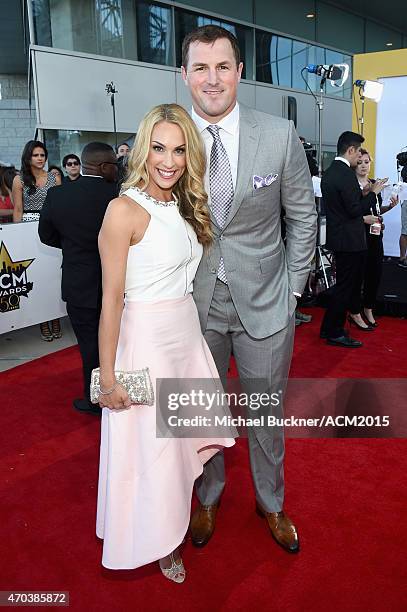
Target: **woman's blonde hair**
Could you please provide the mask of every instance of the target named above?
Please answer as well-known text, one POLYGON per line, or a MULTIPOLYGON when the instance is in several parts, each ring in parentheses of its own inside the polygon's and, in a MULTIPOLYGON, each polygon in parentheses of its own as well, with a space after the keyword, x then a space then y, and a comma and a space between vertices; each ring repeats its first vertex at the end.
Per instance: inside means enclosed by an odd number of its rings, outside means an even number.
POLYGON ((363 155, 367 155, 369 157, 369 161, 371 162, 373 161, 372 157, 367 149, 363 148, 360 149, 360 154, 363 155))
POLYGON ((209 211, 207 204, 208 197, 204 189, 204 178, 206 166, 206 158, 204 146, 197 128, 188 113, 179 105, 173 103, 158 105, 149 111, 140 124, 135 143, 129 156, 127 175, 122 187, 121 192, 135 186, 143 190, 148 186, 150 178, 146 162, 150 151, 152 130, 157 123, 165 121, 178 125, 182 131, 185 139, 186 149, 186 167, 184 173, 174 186, 173 191, 178 198, 180 214, 191 224, 197 234, 198 240, 203 246, 209 246, 212 242, 213 237, 209 211))

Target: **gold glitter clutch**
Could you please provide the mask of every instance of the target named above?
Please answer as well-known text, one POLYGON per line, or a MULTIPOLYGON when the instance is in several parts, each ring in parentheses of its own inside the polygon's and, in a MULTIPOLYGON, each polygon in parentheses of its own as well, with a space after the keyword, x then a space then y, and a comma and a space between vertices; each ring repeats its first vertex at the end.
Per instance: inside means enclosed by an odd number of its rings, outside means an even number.
MULTIPOLYGON (((152 405, 154 402, 154 394, 148 367, 143 369, 134 371, 115 371, 115 376, 116 380, 127 392, 132 404, 141 404, 152 405)), ((92 403, 98 403, 100 394, 100 368, 92 369, 91 377, 90 394, 92 403)))

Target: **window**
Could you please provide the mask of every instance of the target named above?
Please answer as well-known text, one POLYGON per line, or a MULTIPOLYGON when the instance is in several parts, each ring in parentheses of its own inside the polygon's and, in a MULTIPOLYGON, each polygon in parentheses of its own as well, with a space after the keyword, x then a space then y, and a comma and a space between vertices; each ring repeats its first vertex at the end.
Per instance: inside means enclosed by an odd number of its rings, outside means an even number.
POLYGON ((96 33, 97 37, 97 48, 101 54, 114 57, 124 57, 123 42, 123 22, 121 4, 121 0, 96 0, 95 14, 97 21, 96 33))
POLYGON ((138 59, 141 61, 166 65, 173 65, 172 48, 172 30, 171 9, 162 5, 142 2, 137 4, 138 59))
POLYGON ((186 34, 198 27, 205 25, 218 25, 230 31, 236 36, 239 46, 241 58, 244 64, 242 74, 242 78, 253 79, 252 70, 253 55, 252 52, 252 30, 239 25, 221 21, 219 19, 175 9, 176 29, 176 65, 181 67, 182 57, 182 42, 186 34))
MULTIPOLYGON (((307 90, 306 81, 312 91, 318 92, 321 80, 318 76, 304 72, 305 82, 301 75, 302 69, 309 64, 341 64, 346 63, 351 67, 351 57, 331 50, 276 35, 266 31, 256 30, 256 80, 284 87, 307 90)), ((352 79, 351 74, 344 87, 333 87, 328 81, 325 86, 325 92, 329 95, 351 98, 352 79)))
POLYGON ((74 0, 67 0, 60 2, 53 0, 33 0, 33 13, 36 43, 40 45, 76 51, 121 58, 125 57, 123 27, 125 20, 134 18, 130 10, 124 15, 122 7, 122 0, 82 0, 78 2, 74 0))
POLYGON ((276 72, 279 85, 285 87, 291 87, 292 79, 292 40, 282 37, 274 37, 276 40, 275 50, 276 54, 272 59, 276 65, 276 72))
POLYGON ((256 75, 258 81, 269 83, 290 88, 292 87, 292 49, 293 41, 287 38, 278 36, 268 32, 256 30, 256 62, 257 70, 256 75))
POLYGON ((292 57, 292 87, 296 89, 302 90, 306 89, 306 85, 301 75, 301 71, 303 67, 309 64, 309 56, 311 45, 301 42, 293 40, 292 57))

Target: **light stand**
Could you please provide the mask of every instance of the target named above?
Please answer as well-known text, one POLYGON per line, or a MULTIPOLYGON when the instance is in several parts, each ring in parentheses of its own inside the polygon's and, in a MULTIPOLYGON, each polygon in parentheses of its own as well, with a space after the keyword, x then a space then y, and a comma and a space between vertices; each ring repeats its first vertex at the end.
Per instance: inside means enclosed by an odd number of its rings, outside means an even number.
POLYGON ((119 93, 118 92, 115 88, 113 81, 111 83, 107 83, 105 89, 107 95, 110 95, 111 104, 112 108, 113 116, 113 126, 115 137, 115 144, 116 150, 117 152, 118 142, 118 138, 116 124, 115 98, 115 94, 119 93))
MULTIPOLYGON (((301 75, 307 88, 312 95, 318 108, 318 172, 320 179, 322 175, 322 121, 324 105, 324 88, 327 78, 333 87, 342 87, 349 75, 349 68, 348 64, 332 64, 328 66, 320 64, 309 64, 301 70, 301 75), (321 77, 319 89, 319 97, 316 96, 309 85, 307 80, 304 75, 305 71, 321 77)), ((314 291, 317 295, 319 292, 319 280, 325 285, 325 289, 329 289, 330 285, 327 271, 328 265, 332 267, 333 255, 321 245, 321 204, 322 198, 316 196, 317 218, 317 244, 315 252, 315 275, 316 283, 314 291)))
MULTIPOLYGON (((318 286, 318 281, 322 274, 322 276, 326 289, 330 287, 328 279, 326 260, 332 265, 332 256, 321 244, 321 218, 322 214, 321 207, 322 197, 316 197, 317 217, 317 241, 315 257, 315 276, 318 286)), ((318 110, 318 173, 321 179, 323 170, 322 166, 322 159, 323 155, 322 148, 322 133, 324 101, 323 96, 326 79, 328 77, 324 76, 320 80, 319 97, 315 99, 318 110)))
MULTIPOLYGON (((363 86, 359 86, 359 95, 361 103, 361 115, 359 120, 360 128, 360 133, 363 137, 364 133, 364 123, 365 103, 365 99, 364 90, 363 86)), ((355 85, 357 82, 356 80, 355 85)))
POLYGON ((318 110, 318 169, 319 177, 321 177, 323 169, 322 166, 322 121, 324 105, 323 94, 326 81, 326 77, 325 76, 321 78, 319 92, 319 98, 315 98, 316 103, 318 110))
MULTIPOLYGON (((361 80, 357 80, 352 84, 359 88, 359 95, 361 102, 361 116, 359 120, 360 126, 360 132, 363 137, 364 133, 364 127, 365 105, 365 99, 367 98, 372 100, 377 103, 380 101, 384 88, 383 84, 376 81, 361 80)), ((356 101, 355 103, 356 112, 357 114, 356 101)))
MULTIPOLYGON (((341 87, 347 79, 349 74, 349 65, 345 64, 317 65, 313 64, 309 64, 301 70, 301 75, 308 89, 314 98, 318 109, 318 169, 319 177, 322 177, 322 156, 323 158, 322 145, 323 114, 324 102, 323 97, 326 80, 329 79, 332 87, 341 87), (304 76, 305 71, 317 75, 321 77, 319 92, 319 98, 315 95, 304 76)), ((316 282, 315 293, 318 293, 319 280, 321 279, 327 290, 330 286, 327 271, 328 267, 326 261, 332 268, 333 255, 321 246, 321 198, 316 196, 317 218, 317 243, 315 257, 315 276, 316 282)))

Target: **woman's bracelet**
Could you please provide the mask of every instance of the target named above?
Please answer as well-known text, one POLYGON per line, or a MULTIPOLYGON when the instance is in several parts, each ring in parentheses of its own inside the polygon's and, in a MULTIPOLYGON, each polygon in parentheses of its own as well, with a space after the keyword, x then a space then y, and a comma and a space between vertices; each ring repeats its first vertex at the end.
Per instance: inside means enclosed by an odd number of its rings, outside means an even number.
POLYGON ((100 394, 103 395, 108 395, 112 393, 117 387, 119 383, 116 381, 112 388, 105 391, 102 391, 101 387, 99 387, 100 394))

